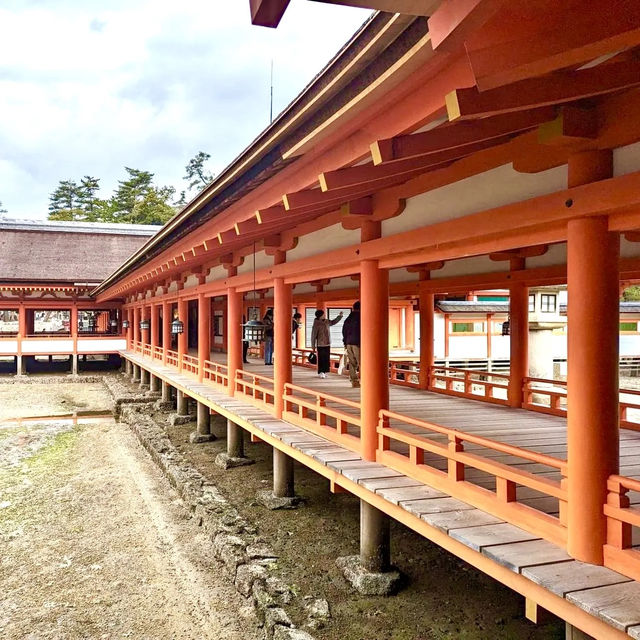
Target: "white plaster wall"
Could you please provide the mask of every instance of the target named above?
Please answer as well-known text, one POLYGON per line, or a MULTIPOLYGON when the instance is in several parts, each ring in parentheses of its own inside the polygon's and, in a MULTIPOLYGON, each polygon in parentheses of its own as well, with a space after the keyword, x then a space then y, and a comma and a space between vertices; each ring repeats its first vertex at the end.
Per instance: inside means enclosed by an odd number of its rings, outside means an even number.
POLYGON ((434 358, 444 358, 444 338, 445 328, 444 315, 442 314, 436 313, 434 319, 434 358))
POLYGON ((567 187, 567 170, 565 166, 538 173, 529 174, 516 172, 510 164, 479 174, 408 199, 404 212, 399 216, 383 222, 383 235, 389 235, 457 218, 507 204, 521 201, 554 192, 567 187))
POLYGON ((78 339, 78 353, 104 353, 115 352, 126 349, 126 339, 105 339, 101 340, 89 339, 78 339))
POLYGON ((23 352, 42 354, 65 353, 69 353, 73 352, 73 340, 39 340, 24 340, 22 343, 23 352))
MULTIPOLYGON (((256 271, 263 269, 272 267, 274 259, 273 256, 269 256, 263 251, 256 252, 256 271)), ((238 274, 253 272, 253 253, 245 257, 243 264, 238 267, 238 274)), ((289 260, 289 252, 287 252, 287 260, 289 260)))
POLYGON ((493 335, 491 340, 492 348, 492 359, 509 359, 510 355, 510 343, 509 336, 499 336, 493 335))
POLYGON ((449 340, 449 358, 484 358, 487 356, 486 343, 486 336, 458 336, 450 335, 449 340))
POLYGON ((352 231, 343 229, 340 223, 300 237, 296 248, 287 252, 287 260, 291 262, 304 258, 319 254, 336 249, 352 246, 360 243, 360 230, 354 230, 352 231))
POLYGON ((209 274, 207 275, 206 280, 207 283, 226 278, 227 274, 225 268, 221 265, 217 265, 211 269, 209 274))
POLYGON ((632 144, 614 149, 613 154, 613 175, 618 176, 634 172, 640 170, 640 141, 632 144))
POLYGON ((18 347, 17 344, 17 340, 0 340, 0 353, 7 354, 5 353, 16 354, 18 347))
POLYGON ((189 275, 185 282, 184 286, 185 288, 189 288, 194 287, 198 285, 198 277, 194 274, 190 274, 192 275, 189 275))

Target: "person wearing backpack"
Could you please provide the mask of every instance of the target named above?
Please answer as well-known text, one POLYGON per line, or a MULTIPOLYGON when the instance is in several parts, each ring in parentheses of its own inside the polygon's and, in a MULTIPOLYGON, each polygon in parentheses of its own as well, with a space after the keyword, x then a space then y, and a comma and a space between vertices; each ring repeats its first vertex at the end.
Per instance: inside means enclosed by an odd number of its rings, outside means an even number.
POLYGON ((359 387, 360 383, 358 374, 360 363, 360 336, 361 332, 360 309, 360 302, 356 301, 353 305, 352 310, 342 326, 343 341, 345 346, 345 352, 348 360, 350 381, 353 387, 359 387))

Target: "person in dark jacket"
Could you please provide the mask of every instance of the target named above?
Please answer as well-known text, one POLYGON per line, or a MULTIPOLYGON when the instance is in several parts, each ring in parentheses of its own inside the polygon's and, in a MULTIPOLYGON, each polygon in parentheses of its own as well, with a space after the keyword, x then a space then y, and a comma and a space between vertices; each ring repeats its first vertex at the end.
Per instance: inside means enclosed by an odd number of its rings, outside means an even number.
POLYGON ((262 320, 262 324, 264 325, 264 349, 265 365, 273 365, 274 332, 273 313, 271 309, 268 309, 262 320))
POLYGON ((357 300, 353 305, 351 312, 343 324, 342 331, 346 355, 348 361, 350 381, 353 387, 359 387, 360 383, 358 374, 360 365, 360 336, 361 332, 360 311, 360 304, 357 300))

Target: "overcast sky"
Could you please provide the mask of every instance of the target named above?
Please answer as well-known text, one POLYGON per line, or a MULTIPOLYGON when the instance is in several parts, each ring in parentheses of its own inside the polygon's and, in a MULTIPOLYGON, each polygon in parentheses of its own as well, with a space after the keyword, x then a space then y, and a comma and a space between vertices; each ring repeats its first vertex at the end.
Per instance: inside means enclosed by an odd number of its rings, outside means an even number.
POLYGON ((368 11, 303 0, 293 0, 277 30, 251 26, 248 0, 2 0, 0 11, 0 200, 11 218, 46 218, 49 195, 60 181, 90 175, 101 178, 101 197, 108 197, 127 166, 155 172, 157 184, 171 184, 179 191, 186 186, 182 180, 186 162, 200 150, 211 153, 210 170, 217 174, 268 124, 270 60, 274 61, 274 115, 283 109, 324 65, 368 16, 368 11))

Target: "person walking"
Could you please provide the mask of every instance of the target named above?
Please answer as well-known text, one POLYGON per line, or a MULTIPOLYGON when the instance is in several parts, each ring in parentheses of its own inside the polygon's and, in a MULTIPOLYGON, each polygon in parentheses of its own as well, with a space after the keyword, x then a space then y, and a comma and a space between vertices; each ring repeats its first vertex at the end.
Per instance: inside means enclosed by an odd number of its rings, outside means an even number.
POLYGON ((264 331, 264 349, 265 365, 273 365, 273 344, 274 336, 273 313, 271 309, 268 309, 262 321, 265 328, 264 331))
POLYGON ((352 310, 343 325, 342 330, 344 345, 349 367, 349 374, 351 383, 353 387, 359 387, 360 383, 358 374, 360 365, 360 336, 361 332, 360 309, 360 302, 356 301, 353 305, 352 310))
POLYGON ((311 348, 315 350, 317 354, 317 369, 319 377, 326 378, 327 374, 330 370, 330 348, 331 344, 330 333, 330 326, 337 324, 343 317, 342 311, 335 319, 331 320, 324 318, 324 310, 318 309, 315 313, 315 318, 312 329, 311 338, 311 348))

